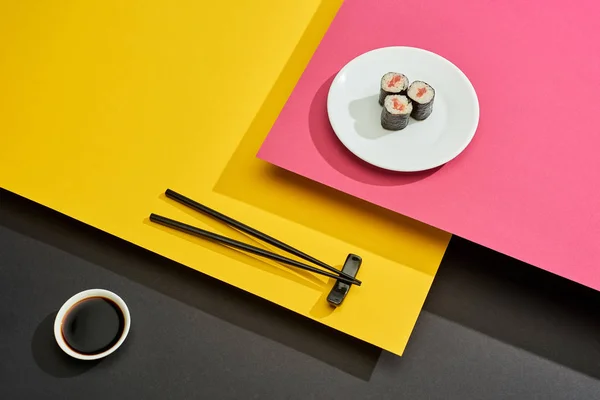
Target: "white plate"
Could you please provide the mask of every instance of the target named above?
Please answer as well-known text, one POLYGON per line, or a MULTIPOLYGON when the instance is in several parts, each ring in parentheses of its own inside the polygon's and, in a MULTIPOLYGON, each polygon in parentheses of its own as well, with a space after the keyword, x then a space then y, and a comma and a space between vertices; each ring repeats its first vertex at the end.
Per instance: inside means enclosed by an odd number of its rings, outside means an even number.
POLYGON ((370 51, 359 56, 342 68, 333 81, 329 91, 327 105, 330 123, 339 139, 353 154, 368 163, 388 170, 409 172, 427 170, 447 163, 462 152, 474 136, 479 121, 479 106, 476 93, 471 83, 461 70, 443 57, 425 50, 409 47, 388 47, 370 51), (403 73, 412 81, 421 80, 430 84, 436 91, 433 113, 424 121, 411 120, 405 129, 398 131, 387 131, 382 128, 380 120, 382 107, 378 103, 380 80, 383 74, 390 71, 403 73))

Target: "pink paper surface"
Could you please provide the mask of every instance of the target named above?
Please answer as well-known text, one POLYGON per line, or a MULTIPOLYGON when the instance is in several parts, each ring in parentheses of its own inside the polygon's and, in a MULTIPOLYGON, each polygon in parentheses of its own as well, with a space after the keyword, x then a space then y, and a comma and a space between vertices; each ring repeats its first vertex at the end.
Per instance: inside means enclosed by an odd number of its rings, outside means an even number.
POLYGON ((258 154, 261 159, 347 193, 450 232, 593 288, 600 289, 600 4, 594 0, 557 1, 553 0, 411 0, 346 0, 282 111, 258 154), (437 53, 453 62, 469 77, 478 94, 481 112, 479 126, 473 142, 459 157, 437 170, 413 174, 391 173, 365 164, 346 150, 337 139, 330 126, 326 110, 326 96, 333 77, 351 59, 374 48, 398 45, 420 47, 437 53))

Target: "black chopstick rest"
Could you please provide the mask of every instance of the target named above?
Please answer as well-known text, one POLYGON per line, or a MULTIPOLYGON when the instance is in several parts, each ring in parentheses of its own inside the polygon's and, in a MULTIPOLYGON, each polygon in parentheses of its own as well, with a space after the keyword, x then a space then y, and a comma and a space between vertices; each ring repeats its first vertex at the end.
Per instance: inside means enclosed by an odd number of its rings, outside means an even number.
MULTIPOLYGON (((344 282, 338 279, 329 293, 327 299, 328 303, 334 307, 340 306, 350 290, 351 286, 344 282)), ((353 278, 355 278, 359 270, 362 263, 362 259, 360 256, 350 253, 347 257, 342 270, 344 273, 353 278)))

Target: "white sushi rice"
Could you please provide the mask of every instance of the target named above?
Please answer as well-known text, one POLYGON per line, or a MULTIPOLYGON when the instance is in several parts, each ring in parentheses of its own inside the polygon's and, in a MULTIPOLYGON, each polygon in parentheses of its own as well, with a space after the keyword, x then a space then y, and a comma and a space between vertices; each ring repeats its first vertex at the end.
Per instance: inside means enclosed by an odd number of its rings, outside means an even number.
POLYGON ((381 88, 385 91, 391 93, 398 93, 402 91, 407 89, 408 85, 408 78, 404 75, 399 73, 391 72, 387 72, 381 79, 381 88), (398 81, 390 85, 390 82, 397 76, 401 77, 398 81))
POLYGON ((416 102, 420 104, 426 104, 430 102, 434 97, 435 93, 432 87, 428 84, 422 81, 415 81, 411 83, 408 89, 407 95, 411 100, 416 102), (426 90, 422 96, 418 97, 419 90, 422 90, 424 87, 426 90))
POLYGON ((406 96, 402 95, 390 95, 385 98, 384 102, 384 106, 387 111, 391 114, 398 115, 402 115, 411 114, 413 107, 410 101, 406 96), (404 107, 400 107, 397 105, 403 105, 404 107), (402 110, 398 109, 402 108, 402 110))

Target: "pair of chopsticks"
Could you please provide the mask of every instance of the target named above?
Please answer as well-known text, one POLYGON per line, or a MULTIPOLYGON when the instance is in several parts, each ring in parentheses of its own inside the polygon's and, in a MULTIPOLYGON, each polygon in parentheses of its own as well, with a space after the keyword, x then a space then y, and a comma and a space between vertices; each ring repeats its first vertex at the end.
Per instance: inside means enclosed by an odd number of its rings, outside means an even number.
POLYGON ((185 233, 203 238, 234 248, 288 265, 336 279, 345 283, 360 286, 362 282, 349 275, 295 248, 221 213, 191 199, 168 188, 165 193, 166 197, 188 207, 222 222, 247 234, 261 240, 278 248, 330 271, 329 272, 257 247, 199 228, 162 216, 152 213, 150 217, 150 221, 185 233))

